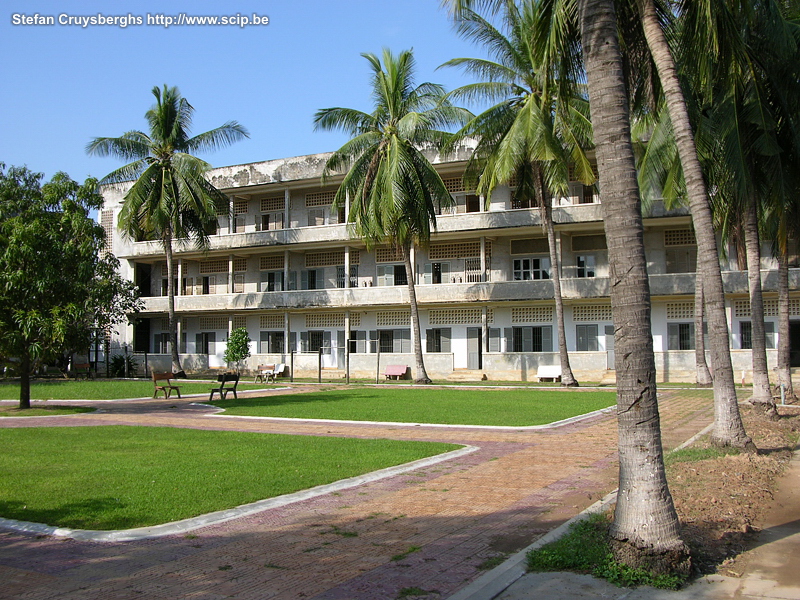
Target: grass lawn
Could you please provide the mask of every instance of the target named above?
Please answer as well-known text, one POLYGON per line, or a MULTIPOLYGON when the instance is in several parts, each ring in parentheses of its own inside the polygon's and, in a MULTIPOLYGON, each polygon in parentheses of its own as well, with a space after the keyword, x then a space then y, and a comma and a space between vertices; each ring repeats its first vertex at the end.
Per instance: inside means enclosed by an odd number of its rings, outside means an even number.
POLYGON ((146 427, 109 426, 105 427, 25 428, 0 430, 3 451, 0 466, 0 516, 67 527, 103 530, 147 526, 186 518, 292 492, 456 449, 457 445, 439 443, 372 440, 146 427))
MULTIPOLYGON (((100 379, 96 380, 36 380, 31 382, 31 400, 103 400, 152 397, 154 388, 152 380, 113 380, 100 379)), ((216 382, 198 383, 186 383, 179 380, 172 380, 176 385, 180 386, 182 395, 205 393, 209 394, 212 387, 216 382)), ((0 400, 19 400, 20 386, 18 381, 5 381, 0 383, 0 400)), ((236 390, 264 389, 271 386, 263 384, 240 383, 236 390)), ((158 396, 163 399, 163 392, 158 396)), ((172 397, 176 397, 173 391, 172 397)))
POLYGON ((67 406, 61 406, 55 405, 53 406, 36 406, 29 409, 20 409, 15 406, 0 406, 0 417, 22 417, 41 416, 64 415, 92 412, 96 409, 89 407, 67 406))
POLYGON ((518 426, 541 425, 612 406, 616 401, 616 393, 603 391, 575 391, 514 389, 494 390, 439 388, 421 388, 372 387, 334 390, 235 400, 230 397, 225 401, 214 401, 213 405, 227 409, 225 414, 238 415, 376 421, 448 424, 518 426))

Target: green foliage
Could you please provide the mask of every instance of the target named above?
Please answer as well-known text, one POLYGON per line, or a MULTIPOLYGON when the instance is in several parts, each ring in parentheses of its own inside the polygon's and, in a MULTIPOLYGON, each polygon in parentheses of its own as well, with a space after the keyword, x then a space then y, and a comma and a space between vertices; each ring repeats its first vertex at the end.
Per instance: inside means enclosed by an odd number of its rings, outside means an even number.
POLYGON ((600 392, 545 390, 408 389, 391 386, 379 388, 336 390, 279 396, 235 400, 231 397, 224 401, 214 401, 215 405, 226 409, 226 414, 238 415, 428 423, 477 425, 520 426, 544 424, 612 406, 616 400, 614 392, 600 392))
POLYGON ((112 377, 126 377, 126 372, 125 367, 127 362, 128 371, 127 376, 130 377, 136 377, 138 370, 138 364, 135 358, 129 355, 113 355, 109 362, 109 372, 112 377))
POLYGON ((677 589, 685 582, 681 577, 670 575, 655 575, 641 569, 635 569, 615 562, 611 553, 608 538, 609 522, 605 515, 598 514, 573 524, 565 535, 554 541, 528 553, 527 564, 529 571, 574 571, 588 573, 621 587, 632 587, 643 585, 664 589, 677 589))
POLYGON ((135 312, 139 305, 134 286, 117 275, 118 260, 112 255, 102 252, 105 240, 104 229, 90 217, 90 211, 100 209, 103 199, 97 192, 97 182, 89 178, 82 186, 63 173, 57 173, 49 183, 41 184, 42 176, 25 168, 11 167, 6 171, 4 164, 0 163, 0 332, 0 355, 18 358, 22 384, 20 390, 20 406, 24 408, 28 402, 28 377, 44 362, 54 363, 70 353, 87 349, 97 329, 106 330, 125 319, 127 313, 135 312))
POLYGON ((0 465, 0 513, 2 517, 62 526, 105 530, 153 525, 177 520, 285 494, 415 460, 458 448, 452 444, 263 434, 248 432, 207 431, 173 428, 116 426, 94 427, 7 428, 3 434, 3 459, 0 465))
POLYGON ((251 340, 245 327, 235 329, 230 333, 224 354, 224 358, 227 363, 236 363, 236 369, 239 373, 240 362, 245 360, 251 356, 250 349, 251 340))
POLYGON ((391 561, 399 561, 405 559, 409 555, 420 550, 422 547, 414 545, 415 546, 411 546, 405 551, 396 555, 392 556, 391 561))

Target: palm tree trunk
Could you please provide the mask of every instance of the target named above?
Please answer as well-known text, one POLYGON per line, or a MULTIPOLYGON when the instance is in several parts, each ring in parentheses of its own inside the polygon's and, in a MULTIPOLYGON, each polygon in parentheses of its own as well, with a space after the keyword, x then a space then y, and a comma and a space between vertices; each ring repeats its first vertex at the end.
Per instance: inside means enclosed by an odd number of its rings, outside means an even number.
POLYGON ((411 324, 413 331, 414 349, 416 365, 414 383, 423 384, 429 384, 433 382, 428 376, 425 368, 422 349, 418 304, 416 298, 414 278, 414 271, 410 256, 410 247, 403 245, 402 250, 406 272, 410 306, 411 318, 411 324))
POLYGON ((789 276, 788 251, 786 244, 781 244, 778 255, 778 312, 779 319, 778 328, 778 363, 779 381, 784 387, 785 398, 787 402, 797 402, 798 400, 793 389, 791 374, 790 318, 789 287, 788 274, 789 276))
POLYGON ((172 243, 171 237, 169 232, 164 236, 163 243, 167 262, 168 290, 168 320, 171 351, 172 371, 174 374, 182 373, 182 368, 180 362, 177 331, 177 323, 175 313, 175 289, 172 243))
POLYGON ((760 263, 760 241, 758 231, 757 203, 752 200, 744 210, 743 219, 743 227, 747 256, 749 290, 750 294, 752 366, 753 370, 753 392, 751 400, 757 412, 771 418, 777 418, 777 413, 770 389, 767 361, 760 263))
POLYGON ((30 398, 30 379, 31 361, 29 352, 26 349, 20 358, 20 394, 19 409, 31 409, 30 398))
POLYGON ((540 202, 540 211, 542 223, 547 236, 551 267, 551 279, 553 283, 553 291, 555 304, 559 357, 561 369, 561 386, 566 387, 578 387, 579 385, 571 369, 566 341, 563 311, 563 300, 560 282, 560 260, 556 242, 551 205, 546 201, 541 171, 538 167, 534 165, 537 192, 540 202))
POLYGON ((695 339, 696 377, 696 385, 703 387, 709 387, 712 383, 712 378, 706 361, 705 352, 704 315, 704 292, 702 280, 702 271, 696 271, 695 290, 694 321, 695 329, 695 339))
POLYGON ((706 311, 708 315, 708 327, 715 402, 715 419, 712 439, 717 445, 753 448, 752 443, 744 428, 739 411, 730 352, 730 340, 725 309, 724 290, 719 260, 719 256, 711 209, 685 100, 668 43, 657 17, 653 0, 640 0, 644 33, 662 85, 683 171, 697 243, 698 255, 697 271, 702 280, 706 311))
POLYGON ((581 0, 580 5, 580 27, 602 194, 602 208, 609 253, 612 307, 615 335, 618 411, 619 489, 614 521, 610 531, 615 558, 623 563, 660 572, 688 572, 690 567, 688 549, 679 536, 679 524, 665 476, 655 378, 656 374, 650 319, 650 297, 644 250, 641 208, 630 130, 629 110, 613 0, 581 0))

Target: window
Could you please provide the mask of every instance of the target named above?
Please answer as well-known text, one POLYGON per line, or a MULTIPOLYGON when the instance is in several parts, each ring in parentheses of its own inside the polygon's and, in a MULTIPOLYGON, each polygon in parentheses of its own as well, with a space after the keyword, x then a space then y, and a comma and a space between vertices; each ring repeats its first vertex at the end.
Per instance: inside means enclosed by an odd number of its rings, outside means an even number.
POLYGON ((513 264, 513 277, 515 281, 537 280, 550 278, 550 262, 549 258, 533 258, 529 259, 514 259, 513 264))
POLYGON ((582 324, 576 326, 576 351, 598 351, 598 346, 597 340, 598 336, 598 324, 582 324))
POLYGON ((380 352, 399 353, 411 353, 411 348, 410 329, 396 329, 392 330, 378 330, 378 341, 380 352))
POLYGON ((284 352, 284 331, 260 331, 260 338, 259 353, 264 354, 279 354, 284 352))
POLYGON ((378 279, 377 286, 408 285, 406 274, 405 266, 401 264, 402 265, 378 265, 377 269, 378 279))
POLYGON ((580 278, 588 278, 595 277, 595 259, 594 255, 580 255, 576 257, 576 275, 580 278))
POLYGON ((316 209, 308 209, 308 226, 320 226, 325 224, 325 211, 321 208, 316 209))
POLYGON ((202 332, 196 334, 196 353, 198 354, 211 355, 216 353, 215 345, 216 341, 216 332, 202 332))
POLYGON ((694 323, 668 323, 668 350, 691 350, 695 349, 695 341, 694 337, 695 333, 694 327, 694 323))
POLYGON ((216 276, 205 276, 201 278, 200 287, 201 293, 205 295, 210 294, 216 293, 216 276))
POLYGON ((696 246, 689 246, 677 248, 669 248, 665 250, 666 270, 667 274, 674 273, 690 273, 695 272, 697 259, 697 250, 696 246))
MULTIPOLYGON (((740 324, 740 331, 741 349, 752 349, 752 322, 748 321, 742 321, 740 324)), ((768 321, 764 323, 765 327, 765 346, 769 349, 773 349, 776 347, 775 338, 775 323, 768 321)))
POLYGON ((326 348, 328 354, 330 351, 330 331, 310 330, 311 331, 300 332, 301 346, 301 352, 318 353, 322 348, 324 353, 326 348))
MULTIPOLYGON (((168 296, 168 279, 164 278, 163 280, 162 278, 161 295, 164 296, 168 296)), ((178 288, 178 281, 176 277, 174 280, 174 285, 173 289, 177 292, 178 288)))
POLYGON ((371 351, 367 343, 367 332, 362 330, 351 330, 350 335, 350 353, 366 353, 371 351))
POLYGON ((181 292, 182 295, 194 295, 194 278, 188 278, 184 277, 182 281, 182 285, 181 292))
POLYGON ((433 284, 450 283, 450 262, 436 262, 434 263, 426 263, 425 266, 424 278, 423 280, 425 284, 433 284))
POLYGON ((169 342, 170 334, 166 332, 163 333, 155 334, 154 341, 154 354, 170 354, 171 352, 170 344, 169 342))
POLYGON ((510 347, 512 352, 552 352, 552 326, 528 326, 524 327, 515 327, 511 329, 510 336, 510 343, 506 345, 510 347))
MULTIPOLYGON (((350 265, 349 287, 358 287, 358 265, 350 265)), ((344 265, 337 265, 337 288, 345 288, 345 269, 344 265)))
POLYGON ((270 272, 261 272, 261 292, 265 292, 284 291, 284 271, 272 271, 270 272))
POLYGON ((245 274, 235 274, 233 279, 234 285, 233 293, 244 293, 245 289, 245 274))
POLYGON ((324 289, 325 285, 324 278, 324 269, 312 269, 301 271, 301 290, 307 290, 324 289))
POLYGON ((260 229, 264 231, 271 230, 284 229, 284 212, 275 212, 261 215, 260 229))
POLYGON ((451 346, 450 342, 451 338, 451 328, 426 329, 426 352, 433 353, 447 353, 451 352, 451 346))

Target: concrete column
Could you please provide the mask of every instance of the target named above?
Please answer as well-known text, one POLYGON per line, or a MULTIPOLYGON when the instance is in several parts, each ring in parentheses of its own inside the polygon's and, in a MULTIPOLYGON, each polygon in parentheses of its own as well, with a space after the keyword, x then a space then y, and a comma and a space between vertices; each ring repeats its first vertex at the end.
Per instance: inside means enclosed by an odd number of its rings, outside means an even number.
POLYGON ((178 296, 182 295, 183 281, 183 262, 182 258, 178 258, 177 265, 177 284, 176 295, 178 296))
POLYGON ((284 229, 288 229, 291 228, 290 215, 290 192, 287 187, 284 192, 284 229))
POLYGON ((183 331, 183 327, 182 318, 178 317, 176 320, 176 327, 177 335, 178 351, 179 355, 181 352, 181 340, 183 331))
POLYGON ((345 245, 344 254, 344 262, 345 278, 345 282, 344 287, 349 289, 350 285, 350 278, 349 274, 350 270, 350 247, 345 245))
POLYGON ((284 310, 284 353, 289 354, 289 347, 290 339, 289 341, 290 333, 290 325, 289 312, 284 310))
POLYGON ((228 293, 234 293, 234 259, 233 255, 229 255, 228 260, 228 293))
POLYGON ((489 351, 488 319, 488 310, 486 306, 483 306, 482 309, 481 321, 482 327, 482 340, 484 351, 487 352, 489 351))

